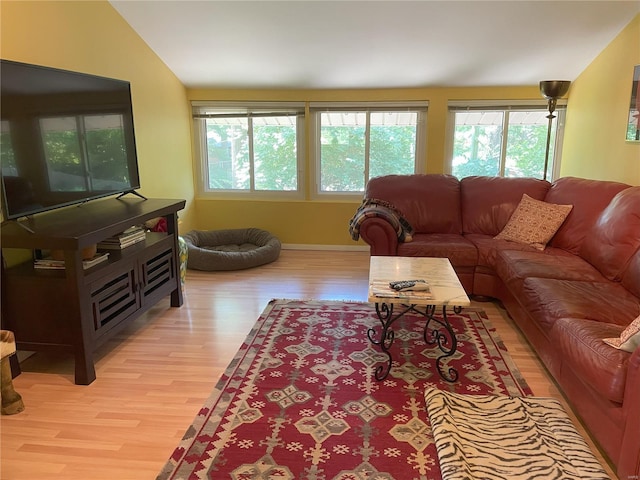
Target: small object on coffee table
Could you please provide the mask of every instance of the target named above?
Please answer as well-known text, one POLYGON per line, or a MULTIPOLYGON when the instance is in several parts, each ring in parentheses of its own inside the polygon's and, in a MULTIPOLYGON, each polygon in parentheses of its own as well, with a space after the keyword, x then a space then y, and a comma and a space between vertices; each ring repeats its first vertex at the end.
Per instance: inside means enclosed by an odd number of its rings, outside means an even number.
POLYGON ((393 289, 397 291, 428 291, 429 287, 428 283, 424 280, 405 280, 401 281, 393 281, 389 282, 389 286, 393 289))

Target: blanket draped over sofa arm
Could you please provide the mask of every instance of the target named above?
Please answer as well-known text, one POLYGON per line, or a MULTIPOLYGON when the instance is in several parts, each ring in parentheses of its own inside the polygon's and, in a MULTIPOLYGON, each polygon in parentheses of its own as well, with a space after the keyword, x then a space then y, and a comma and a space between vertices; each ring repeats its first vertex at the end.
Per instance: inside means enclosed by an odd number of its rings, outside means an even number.
POLYGON ((400 211, 393 205, 387 201, 370 198, 365 198, 350 221, 349 226, 350 235, 353 240, 358 240, 360 235, 360 227, 362 223, 366 218, 379 217, 384 219, 389 222, 396 232, 399 242, 410 242, 414 233, 413 228, 400 211))

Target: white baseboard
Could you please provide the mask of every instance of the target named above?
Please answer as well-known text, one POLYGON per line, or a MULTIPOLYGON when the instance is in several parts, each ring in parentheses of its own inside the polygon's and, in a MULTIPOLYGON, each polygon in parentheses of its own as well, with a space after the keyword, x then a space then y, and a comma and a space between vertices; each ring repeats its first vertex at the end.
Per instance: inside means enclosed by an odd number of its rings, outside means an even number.
POLYGON ((291 250, 315 250, 338 251, 369 251, 369 246, 365 245, 333 245, 311 244, 282 244, 282 249, 291 250))

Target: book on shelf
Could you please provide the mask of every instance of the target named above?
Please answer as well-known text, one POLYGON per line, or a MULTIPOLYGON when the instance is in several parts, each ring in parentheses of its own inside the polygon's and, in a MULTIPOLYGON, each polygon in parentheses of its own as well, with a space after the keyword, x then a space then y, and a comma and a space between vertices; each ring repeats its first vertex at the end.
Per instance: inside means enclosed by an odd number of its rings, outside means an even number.
POLYGON ((146 239, 146 232, 142 227, 134 226, 117 235, 108 238, 98 243, 98 249, 115 250, 119 250, 143 241, 146 239))
MULTIPOLYGON (((34 260, 34 269, 61 270, 65 270, 65 260, 56 260, 50 257, 46 257, 46 258, 34 260)), ((82 261, 83 269, 87 269, 108 260, 109 252, 98 252, 94 257, 82 261)))
POLYGON ((140 237, 136 237, 123 242, 106 242, 108 241, 99 242, 97 246, 98 249, 107 250, 120 250, 143 241, 147 238, 143 235, 140 237))
POLYGON ((97 252, 95 256, 90 259, 84 260, 83 261, 83 268, 87 269, 99 264, 108 260, 109 254, 108 252, 97 252))
POLYGON ((124 240, 134 236, 140 236, 140 235, 145 233, 145 231, 143 227, 139 226, 132 226, 121 233, 115 236, 115 238, 117 238, 121 240, 124 240))

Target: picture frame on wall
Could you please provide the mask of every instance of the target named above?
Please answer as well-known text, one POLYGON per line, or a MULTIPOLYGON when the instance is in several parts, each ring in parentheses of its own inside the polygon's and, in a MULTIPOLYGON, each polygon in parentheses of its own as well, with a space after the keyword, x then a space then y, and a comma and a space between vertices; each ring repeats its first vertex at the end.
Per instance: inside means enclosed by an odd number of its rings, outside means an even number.
POLYGON ((634 67, 632 83, 629 114, 628 118, 626 136, 626 141, 640 143, 640 64, 634 67))

